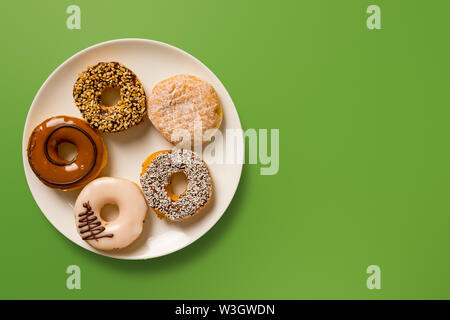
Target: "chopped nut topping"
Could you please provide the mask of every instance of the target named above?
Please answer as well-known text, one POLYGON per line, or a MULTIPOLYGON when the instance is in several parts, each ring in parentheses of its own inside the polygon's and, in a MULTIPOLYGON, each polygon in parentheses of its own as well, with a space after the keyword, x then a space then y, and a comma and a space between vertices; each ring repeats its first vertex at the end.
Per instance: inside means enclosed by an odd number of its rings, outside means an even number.
POLYGON ((92 127, 104 132, 119 132, 129 128, 141 122, 146 113, 146 96, 142 85, 135 74, 130 70, 118 62, 101 62, 94 66, 90 66, 79 75, 73 89, 73 95, 76 105, 79 109, 83 117, 92 127), (108 88, 119 88, 121 98, 117 104, 109 107, 104 105, 101 99, 102 92, 108 88))

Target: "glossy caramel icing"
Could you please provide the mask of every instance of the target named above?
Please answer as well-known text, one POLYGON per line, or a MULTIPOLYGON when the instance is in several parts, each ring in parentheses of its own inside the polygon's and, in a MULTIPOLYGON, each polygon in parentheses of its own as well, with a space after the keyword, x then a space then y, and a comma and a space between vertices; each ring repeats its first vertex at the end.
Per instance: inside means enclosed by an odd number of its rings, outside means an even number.
POLYGON ((29 163, 36 176, 46 185, 53 188, 64 190, 69 190, 76 189, 85 185, 92 180, 97 177, 106 164, 107 160, 107 152, 102 138, 98 132, 90 127, 84 120, 68 116, 55 116, 44 121, 35 128, 30 136, 27 150, 29 163), (71 143, 77 148, 78 154, 71 160, 66 160, 60 157, 58 153, 58 146, 64 142, 71 143))

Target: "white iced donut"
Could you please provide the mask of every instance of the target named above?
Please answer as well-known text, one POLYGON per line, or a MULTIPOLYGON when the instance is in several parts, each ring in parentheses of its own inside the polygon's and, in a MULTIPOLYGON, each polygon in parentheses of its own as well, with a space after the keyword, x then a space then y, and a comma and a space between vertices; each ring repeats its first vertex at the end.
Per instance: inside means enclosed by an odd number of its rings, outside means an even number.
POLYGON ((144 220, 147 212, 147 205, 142 192, 136 184, 126 179, 109 177, 103 177, 95 180, 86 185, 79 195, 74 206, 74 211, 77 230, 83 240, 93 247, 102 250, 114 250, 126 247, 135 241, 142 232, 144 220), (117 206, 119 210, 119 214, 117 218, 112 221, 107 221, 103 220, 100 214, 102 208, 109 203, 117 206))

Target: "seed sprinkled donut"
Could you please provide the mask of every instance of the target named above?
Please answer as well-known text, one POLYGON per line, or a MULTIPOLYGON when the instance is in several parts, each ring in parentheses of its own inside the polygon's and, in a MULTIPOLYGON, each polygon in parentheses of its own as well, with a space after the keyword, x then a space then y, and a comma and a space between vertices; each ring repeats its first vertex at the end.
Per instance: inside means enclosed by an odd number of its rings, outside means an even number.
POLYGON ((95 248, 102 250, 117 250, 128 246, 134 242, 142 232, 144 222, 148 208, 142 193, 138 185, 128 180, 122 178, 102 177, 91 182, 83 188, 75 203, 74 210, 75 219, 77 230, 82 239, 95 248), (101 209, 107 204, 113 204, 117 206, 119 210, 119 215, 113 221, 106 221, 101 216, 101 209))
POLYGON ((79 188, 96 178, 107 162, 107 150, 102 138, 97 130, 90 127, 84 120, 68 116, 55 116, 44 121, 35 128, 30 135, 27 150, 28 160, 31 168, 41 182, 50 187, 63 190, 71 190, 79 188), (65 142, 73 144, 77 149, 78 154, 72 160, 66 160, 60 157, 58 153, 58 146, 65 142))
POLYGON ((210 140, 216 129, 220 126, 222 119, 222 109, 219 98, 213 86, 206 82, 192 75, 175 75, 156 84, 149 98, 148 111, 148 115, 154 126, 160 131, 164 138, 173 144, 189 142, 191 145, 205 142, 210 140))
POLYGON ((146 97, 143 86, 135 74, 128 68, 117 62, 101 62, 93 66, 86 67, 88 68, 80 73, 73 89, 73 95, 76 106, 78 107, 83 117, 92 127, 104 132, 120 132, 140 123, 146 114, 146 97), (103 104, 101 97, 104 90, 117 87, 120 91, 120 99, 114 106, 107 106, 103 104))
POLYGON ((177 149, 175 150, 167 150, 156 152, 149 156, 142 165, 142 170, 140 179, 142 189, 148 204, 153 209, 159 218, 164 218, 170 221, 181 221, 190 218, 207 205, 211 198, 213 193, 212 180, 208 167, 198 155, 190 150, 186 149, 177 149), (180 172, 185 173, 187 180, 187 186, 185 191, 178 196, 171 191, 171 179, 173 175, 180 172))

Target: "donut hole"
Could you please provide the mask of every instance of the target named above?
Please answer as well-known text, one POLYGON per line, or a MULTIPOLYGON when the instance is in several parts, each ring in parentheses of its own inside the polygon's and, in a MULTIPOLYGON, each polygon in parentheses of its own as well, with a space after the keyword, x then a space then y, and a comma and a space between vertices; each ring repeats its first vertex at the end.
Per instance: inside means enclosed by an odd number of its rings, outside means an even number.
POLYGON ((169 196, 173 196, 173 195, 177 198, 186 191, 188 183, 187 176, 182 172, 179 172, 172 174, 170 178, 170 183, 166 190, 168 192, 169 196))
POLYGON ((116 105, 120 100, 121 99, 120 90, 119 88, 115 87, 109 87, 105 89, 104 89, 101 95, 101 101, 104 106, 109 107, 116 105))
POLYGON ((58 156, 68 162, 74 161, 78 155, 78 151, 76 146, 72 143, 68 142, 62 142, 58 144, 57 149, 58 156))
POLYGON ((119 214, 119 208, 114 204, 107 204, 101 209, 100 214, 101 219, 107 222, 111 222, 118 218, 119 214))

